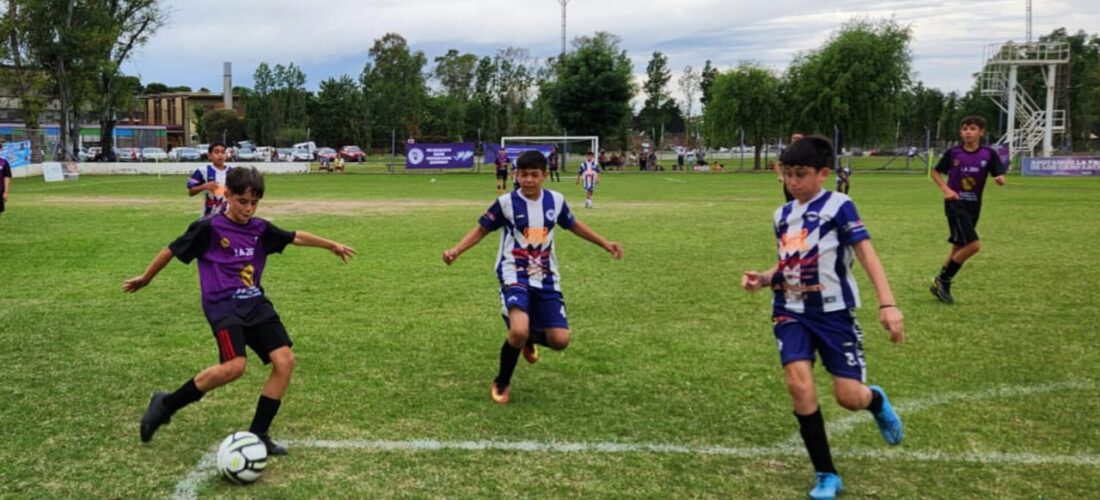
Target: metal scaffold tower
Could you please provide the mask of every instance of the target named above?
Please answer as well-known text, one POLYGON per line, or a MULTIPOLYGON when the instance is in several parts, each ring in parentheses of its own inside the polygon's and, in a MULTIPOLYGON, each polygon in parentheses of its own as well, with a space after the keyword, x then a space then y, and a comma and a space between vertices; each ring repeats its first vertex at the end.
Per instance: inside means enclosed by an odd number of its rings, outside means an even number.
MULTIPOLYGON (((1059 86, 1059 66, 1068 64, 1070 57, 1070 48, 1067 42, 1045 42, 1017 43, 1011 42, 990 45, 985 48, 983 59, 985 63, 981 76, 981 94, 992 98, 997 105, 1007 114, 1007 130, 997 143, 1008 145, 1013 156, 1022 153, 1033 155, 1037 146, 1042 145, 1042 156, 1049 157, 1053 152, 1053 135, 1065 133, 1066 127, 1066 109, 1055 109, 1055 99, 1059 86), (1045 86, 1045 106, 1041 107, 1018 83, 1019 67, 1036 66, 1042 73, 1045 86)), ((1061 81, 1065 81, 1063 68, 1061 81)))

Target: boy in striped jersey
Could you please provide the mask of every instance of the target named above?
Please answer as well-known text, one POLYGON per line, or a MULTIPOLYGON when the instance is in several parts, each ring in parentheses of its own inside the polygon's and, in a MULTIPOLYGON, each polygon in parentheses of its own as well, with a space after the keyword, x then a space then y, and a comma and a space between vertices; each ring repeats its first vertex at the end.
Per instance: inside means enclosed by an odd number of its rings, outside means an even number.
POLYGON ((575 184, 579 184, 583 180, 583 187, 586 193, 585 208, 593 208, 593 197, 596 186, 599 182, 599 174, 600 170, 598 164, 593 159, 593 152, 589 150, 586 154, 586 159, 580 166, 575 184))
POLYGON ((531 364, 538 361, 537 344, 562 351, 569 345, 570 335, 560 283, 554 241, 557 227, 568 230, 609 252, 616 260, 622 257, 622 245, 607 240, 574 217, 561 194, 541 187, 547 177, 547 160, 540 152, 532 150, 521 154, 516 162, 519 190, 501 195, 457 245, 442 252, 443 261, 449 266, 463 253, 478 243, 491 232, 501 228, 501 241, 495 267, 501 287, 502 316, 508 329, 508 335, 501 348, 499 373, 491 385, 491 399, 500 405, 509 402, 511 379, 520 354, 531 364))
POLYGON ((208 148, 208 157, 212 163, 203 168, 196 169, 187 182, 189 196, 194 196, 200 193, 204 193, 203 211, 200 218, 206 218, 226 212, 227 206, 225 187, 227 175, 231 168, 225 163, 227 159, 226 145, 221 143, 213 143, 208 148))
POLYGON ((832 462, 823 419, 816 398, 812 370, 816 351, 833 380, 838 404, 851 411, 870 410, 886 443, 898 445, 903 437, 902 424, 881 387, 865 385, 866 376, 861 331, 853 312, 860 304, 859 292, 851 268, 854 255, 865 269, 876 290, 879 304, 879 322, 889 331, 892 342, 904 341, 903 317, 896 304, 882 266, 851 199, 842 193, 824 191, 823 186, 833 165, 833 147, 824 137, 814 136, 798 140, 783 153, 781 160, 786 187, 795 199, 775 211, 774 225, 778 251, 778 264, 765 272, 746 271, 742 278, 742 287, 750 293, 769 285, 773 290, 773 315, 774 331, 801 435, 816 472, 816 484, 809 497, 816 499, 831 499, 842 489, 842 482, 832 462))

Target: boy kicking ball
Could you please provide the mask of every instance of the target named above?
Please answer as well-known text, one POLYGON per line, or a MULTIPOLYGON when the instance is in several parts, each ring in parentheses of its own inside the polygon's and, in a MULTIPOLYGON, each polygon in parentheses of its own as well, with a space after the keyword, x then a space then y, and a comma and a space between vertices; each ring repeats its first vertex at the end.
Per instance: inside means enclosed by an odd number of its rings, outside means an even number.
POLYGON ((896 304, 882 266, 852 200, 842 193, 824 191, 823 187, 833 165, 833 147, 827 139, 814 136, 797 140, 782 154, 781 161, 785 184, 793 199, 774 212, 774 228, 778 243, 778 264, 765 272, 746 271, 742 277, 742 287, 750 293, 767 286, 773 289, 773 328, 800 432, 816 473, 816 484, 809 496, 814 499, 833 499, 843 488, 842 480, 832 461, 823 418, 817 402, 812 370, 816 353, 833 379, 835 396, 840 405, 851 411, 867 410, 871 412, 885 441, 890 445, 899 445, 903 436, 902 424, 881 387, 865 385, 866 373, 862 347, 862 333, 853 313, 860 304, 859 290, 851 270, 853 254, 859 260, 875 287, 879 304, 879 322, 888 331, 893 342, 904 341, 903 317, 896 304))

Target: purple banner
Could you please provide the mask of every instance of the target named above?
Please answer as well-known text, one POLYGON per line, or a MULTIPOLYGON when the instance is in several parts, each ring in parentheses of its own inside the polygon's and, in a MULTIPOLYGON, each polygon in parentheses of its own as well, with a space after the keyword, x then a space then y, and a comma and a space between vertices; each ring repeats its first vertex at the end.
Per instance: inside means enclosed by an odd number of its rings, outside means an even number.
MULTIPOLYGON (((536 150, 543 154, 547 158, 555 147, 553 144, 510 144, 506 146, 506 152, 512 163, 524 152, 531 150, 536 150)), ((498 154, 502 146, 495 144, 484 144, 484 163, 490 165, 495 164, 498 154)))
POLYGON ((406 148, 406 169, 435 169, 474 168, 474 143, 449 143, 447 144, 409 144, 406 148))
POLYGON ((1100 176, 1100 157, 1050 157, 1046 158, 1022 158, 1022 169, 1023 175, 1032 176, 1100 176))

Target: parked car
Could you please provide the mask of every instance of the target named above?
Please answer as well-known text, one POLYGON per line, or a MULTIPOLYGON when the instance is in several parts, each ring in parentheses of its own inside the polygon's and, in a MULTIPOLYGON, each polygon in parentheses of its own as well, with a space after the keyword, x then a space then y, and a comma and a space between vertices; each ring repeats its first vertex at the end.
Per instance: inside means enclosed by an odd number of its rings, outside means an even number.
POLYGON ((334 149, 327 147, 323 147, 316 150, 317 161, 323 161, 330 162, 336 158, 337 153, 334 149))
POLYGON ((176 161, 201 161, 201 154, 199 150, 195 148, 185 147, 177 147, 168 152, 169 159, 176 161))
POLYGON ((143 161, 166 161, 168 157, 167 153, 162 149, 158 147, 148 147, 142 149, 140 153, 143 161))
POLYGON ((292 150, 292 161, 301 161, 310 162, 314 160, 314 154, 307 148, 297 148, 297 147, 292 150))
POLYGON ((199 151, 200 155, 200 160, 206 160, 208 157, 209 144, 202 143, 204 144, 199 144, 194 147, 199 151))
POLYGON ((365 152, 355 145, 349 145, 341 148, 338 154, 347 161, 364 162, 366 156, 365 152))
POLYGON ((307 142, 299 143, 292 145, 295 150, 303 149, 308 152, 310 156, 309 161, 316 159, 316 153, 318 148, 314 142, 311 141, 307 142))
POLYGON ((117 148, 117 160, 124 162, 133 162, 140 161, 140 150, 136 148, 125 148, 117 148))
POLYGON ((242 147, 237 150, 235 157, 237 161, 257 161, 259 157, 255 150, 246 147, 242 147))
POLYGON ((278 161, 290 162, 295 160, 294 155, 295 152, 293 148, 280 148, 276 149, 278 157, 278 161))

